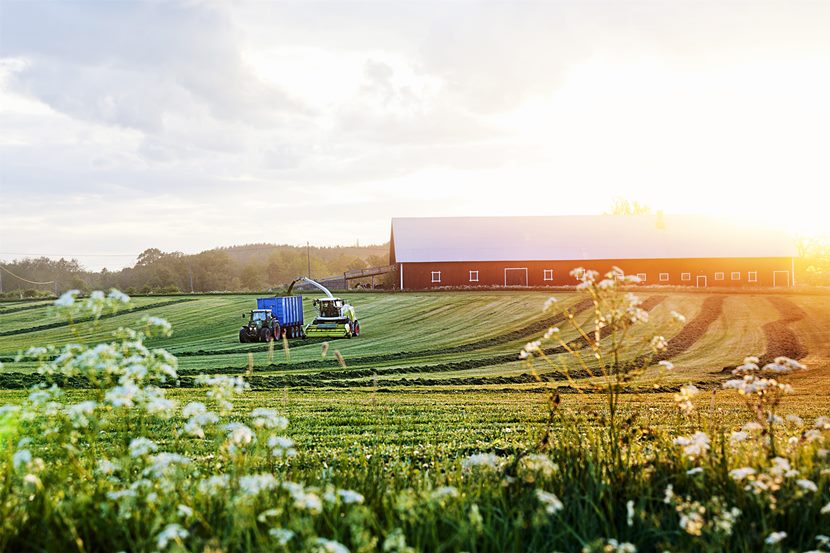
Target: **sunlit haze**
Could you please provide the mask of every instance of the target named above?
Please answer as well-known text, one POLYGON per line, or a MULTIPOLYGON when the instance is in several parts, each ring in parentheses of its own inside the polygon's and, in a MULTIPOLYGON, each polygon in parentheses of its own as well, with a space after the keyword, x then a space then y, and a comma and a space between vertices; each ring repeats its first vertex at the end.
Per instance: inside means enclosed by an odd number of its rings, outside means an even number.
POLYGON ((823 2, 609 2, 605 3, 385 2, 19 2, 4 0, 0 6, 0 260, 43 254, 76 258, 89 269, 132 265, 135 254, 149 247, 192 253, 214 247, 258 242, 327 245, 383 243, 389 239, 391 217, 600 214, 609 210, 614 198, 628 198, 669 214, 707 214, 802 234, 830 234, 830 4, 823 2))

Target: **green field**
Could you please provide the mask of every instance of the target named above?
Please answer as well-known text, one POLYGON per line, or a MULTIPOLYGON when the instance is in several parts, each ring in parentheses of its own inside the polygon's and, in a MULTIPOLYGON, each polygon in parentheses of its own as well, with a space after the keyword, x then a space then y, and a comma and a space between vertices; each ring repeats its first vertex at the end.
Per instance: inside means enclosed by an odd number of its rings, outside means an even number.
MULTIPOLYGON (((613 416, 606 396, 585 386, 600 380, 578 370, 569 381, 558 368, 574 360, 555 343, 544 344, 549 363, 520 361, 519 351, 553 325, 560 327, 566 345, 586 353, 575 328, 558 313, 568 311, 577 323, 591 323, 594 309, 581 293, 556 291, 557 309, 543 314, 542 305, 551 295, 536 291, 401 293, 346 293, 361 321, 361 337, 328 341, 299 339, 272 344, 239 344, 237 334, 253 295, 139 297, 117 314, 70 326, 44 302, 0 304, 0 403, 23 404, 43 416, 6 423, 0 410, 0 444, 9 448, 0 457, 0 548, 41 550, 222 551, 343 551, 325 540, 333 540, 353 551, 632 551, 623 541, 643 551, 774 551, 811 549, 830 520, 830 425, 816 418, 830 413, 830 295, 701 292, 643 288, 636 291, 649 315, 649 324, 633 326, 629 341, 647 340, 654 331, 667 338, 667 345, 638 380, 623 388, 613 416), (88 426, 61 414, 51 402, 26 401, 30 385, 47 381, 34 361, 14 361, 18 351, 35 346, 106 342, 116 328, 135 326, 147 315, 163 317, 173 324, 173 335, 146 339, 147 347, 167 349, 178 357, 178 380, 162 384, 169 404, 161 416, 147 408, 118 407, 103 394, 116 388, 116 382, 91 388, 85 380, 63 380, 65 413, 94 399, 88 426), (729 437, 753 417, 738 394, 720 387, 746 355, 757 355, 763 363, 783 354, 810 366, 787 379, 796 391, 774 412, 803 417, 783 420, 772 441, 757 432, 736 446, 729 437), (202 439, 183 433, 189 418, 181 407, 198 400, 217 411, 221 403, 196 382, 196 375, 242 376, 252 389, 232 398, 234 410, 208 425, 202 439), (287 460, 270 452, 268 428, 257 428, 251 445, 233 449, 232 425, 251 424, 252 411, 269 408, 287 417, 297 455, 287 460), (159 452, 185 453, 190 464, 179 469, 161 454, 133 453, 131 441, 140 436, 152 439, 159 452), (674 439, 697 432, 711 437, 711 449, 700 456, 684 454, 674 439), (687 382, 702 389, 690 414, 679 413, 674 395, 687 382), (266 475, 290 486, 247 493, 241 482, 250 475, 266 475), (731 471, 753 466, 765 491, 740 487, 731 471), (206 492, 202 485, 219 476, 240 484, 223 492, 206 492), (333 489, 358 490, 361 504, 351 507, 332 496, 333 489), (102 458, 115 460, 119 468, 105 479, 97 466, 102 458), (483 455, 499 466, 470 470, 464 464, 483 455), (320 509, 296 506, 309 498, 329 497, 320 509), (797 467, 782 481, 777 458, 797 467), (44 458, 40 465, 17 458, 25 451, 44 458), (686 315, 684 324, 673 323, 672 311, 686 315), (286 528, 293 537, 284 544, 277 539, 286 528), (673 370, 660 369, 657 360, 672 361, 673 370), (703 512, 699 527, 688 517, 703 512), (160 546, 167 530, 175 537, 160 546)), ((624 353, 621 364, 642 360, 641 347, 624 353)))
MULTIPOLYGON (((541 292, 447 292, 443 293, 348 293, 344 297, 356 305, 362 328, 360 338, 331 341, 327 357, 321 358, 321 340, 291 340, 287 348, 279 342, 271 352, 265 344, 239 344, 237 334, 243 312, 255 303, 251 295, 137 298, 133 310, 103 320, 78 337, 40 302, 32 309, 0 316, 0 356, 6 373, 31 373, 35 364, 13 362, 17 351, 40 344, 62 345, 75 340, 104 341, 115 327, 131 325, 147 313, 166 318, 174 327, 173 337, 151 341, 148 345, 165 348, 179 357, 180 373, 245 373, 251 353, 258 387, 348 388, 379 387, 390 390, 537 388, 525 363, 518 360, 518 352, 525 343, 540 336, 551 321, 540 310, 548 294, 541 292), (339 350, 347 364, 343 368, 333 354, 339 350)), ((693 328, 697 317, 706 318, 705 327, 692 334, 669 358, 677 368, 659 377, 660 385, 724 380, 723 367, 738 365, 745 355, 793 355, 814 369, 803 377, 819 383, 810 390, 826 390, 830 348, 830 295, 791 295, 678 293, 646 288, 638 293, 650 309, 650 323, 656 328, 666 327, 666 339, 693 328), (668 328, 671 310, 685 314, 690 329, 668 328), (781 311, 781 303, 799 311, 798 320, 787 321, 781 311), (707 299, 721 302, 707 318, 700 314, 707 299), (798 341, 771 339, 777 334, 790 332, 798 341)), ((562 308, 574 307, 579 300, 575 293, 557 293, 562 308)), ((575 331, 560 323, 566 341, 576 337, 575 331)), ((590 309, 577 313, 577 321, 589 317, 590 309)), ((312 317, 310 301, 306 300, 306 320, 312 317)))

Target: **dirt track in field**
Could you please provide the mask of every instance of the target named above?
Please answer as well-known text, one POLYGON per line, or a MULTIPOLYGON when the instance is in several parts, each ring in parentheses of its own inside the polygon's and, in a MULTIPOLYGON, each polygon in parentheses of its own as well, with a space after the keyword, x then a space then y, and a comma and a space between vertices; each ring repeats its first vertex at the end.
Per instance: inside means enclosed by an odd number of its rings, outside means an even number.
POLYGON ((781 297, 770 297, 766 300, 772 304, 782 317, 777 320, 763 325, 762 329, 766 337, 767 351, 759 358, 762 365, 773 361, 776 357, 784 356, 794 359, 800 359, 807 356, 808 350, 800 341, 794 331, 790 328, 790 324, 800 321, 807 316, 805 311, 788 299, 781 297))

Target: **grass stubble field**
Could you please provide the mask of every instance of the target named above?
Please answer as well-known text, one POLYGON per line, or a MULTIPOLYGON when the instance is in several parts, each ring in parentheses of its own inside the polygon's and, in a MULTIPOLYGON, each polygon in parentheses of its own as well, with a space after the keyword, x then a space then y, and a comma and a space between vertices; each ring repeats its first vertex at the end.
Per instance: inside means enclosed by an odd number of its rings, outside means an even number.
MULTIPOLYGON (((130 307, 92 323, 71 325, 44 302, 0 304, 0 403, 22 403, 29 388, 45 379, 36 371, 39 363, 16 360, 17 351, 44 345, 110 341, 113 330, 136 325, 148 314, 172 323, 172 335, 146 339, 147 348, 164 348, 178 358, 178 383, 164 383, 167 397, 181 405, 205 399, 197 375, 244 376, 251 389, 233 400, 236 413, 271 408, 290 420, 289 433, 298 455, 280 464, 281 477, 321 488, 326 485, 361 490, 361 505, 375 514, 363 533, 317 519, 304 542, 300 526, 271 542, 250 541, 250 523, 226 518, 239 532, 215 532, 212 539, 189 542, 200 533, 198 522, 170 529, 170 540, 157 539, 168 525, 115 531, 109 540, 79 537, 74 546, 95 550, 127 544, 126 550, 185 548, 189 550, 277 549, 330 551, 345 543, 353 550, 787 550, 787 546, 820 549, 830 516, 818 512, 830 494, 824 468, 814 504, 815 518, 790 525, 789 538, 769 539, 777 529, 747 521, 743 537, 716 531, 730 516, 717 497, 714 504, 654 495, 640 487, 642 497, 623 497, 631 482, 614 487, 613 463, 643 469, 642 459, 596 464, 606 490, 585 490, 597 482, 581 473, 564 477, 571 441, 594 429, 597 448, 610 447, 602 437, 610 413, 605 393, 577 393, 584 383, 598 381, 592 361, 565 376, 558 366, 573 360, 562 344, 579 350, 587 345, 567 319, 541 306, 551 294, 537 291, 463 291, 434 293, 346 293, 344 297, 356 306, 363 334, 358 338, 331 341, 293 340, 269 345, 237 343, 241 314, 254 306, 253 295, 221 295, 134 298, 130 307), (541 453, 555 466, 560 478, 555 501, 537 493, 533 507, 525 505, 527 493, 511 492, 515 480, 540 485, 550 471, 528 477, 527 460, 541 453), (552 326, 561 327, 562 343, 546 343, 541 348, 549 362, 530 365, 517 354, 552 326), (505 473, 472 486, 464 459, 484 459, 505 473), (664 503, 670 514, 649 515, 650 504, 664 503), (567 510, 578 504, 568 521, 558 514, 560 499, 567 510), (699 528, 688 524, 696 511, 704 520, 699 528)), ((830 413, 830 295, 636 289, 650 322, 668 341, 663 352, 632 352, 628 361, 648 361, 644 374, 621 388, 618 420, 638 431, 621 437, 646 442, 651 428, 672 437, 704 428, 727 436, 750 420, 743 396, 720 388, 748 354, 763 365, 782 355, 802 362, 811 369, 791 375, 785 412, 809 421, 830 413), (693 383, 699 391, 693 414, 679 412, 675 396, 683 385, 693 383), (672 325, 674 311, 686 315, 684 325, 672 325)), ((589 324, 595 312, 583 293, 560 291, 553 294, 578 323, 589 324)), ((142 427, 161 447, 176 441, 174 421, 151 422, 142 427)), ((67 402, 101 399, 87 389, 83 379, 63 379, 67 402)), ((21 537, 39 530, 28 518, 25 532, 2 527, 9 537, 0 546, 19 546, 21 537)), ((771 506, 769 517, 791 517, 794 499, 771 506)), ((219 442, 207 441, 194 447, 201 459, 212 459, 219 442)), ((133 430, 129 425, 105 439, 124 444, 133 430)), ((648 338, 640 327, 632 327, 631 339, 648 338)), ((754 507, 741 504, 745 518, 754 507)))

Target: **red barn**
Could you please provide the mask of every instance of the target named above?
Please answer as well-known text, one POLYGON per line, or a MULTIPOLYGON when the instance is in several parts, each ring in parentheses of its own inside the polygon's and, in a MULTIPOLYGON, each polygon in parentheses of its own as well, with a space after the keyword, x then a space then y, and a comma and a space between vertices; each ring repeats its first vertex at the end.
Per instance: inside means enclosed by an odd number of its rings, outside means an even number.
POLYGON ((619 267, 627 274, 637 274, 646 285, 670 285, 700 287, 791 287, 795 285, 794 265, 795 247, 789 236, 765 227, 754 228, 722 220, 698 216, 624 216, 603 215, 597 216, 464 217, 460 218, 393 218, 389 262, 397 267, 397 284, 400 289, 428 289, 437 287, 496 286, 565 286, 577 284, 569 271, 579 266, 605 273, 613 266, 619 267))

